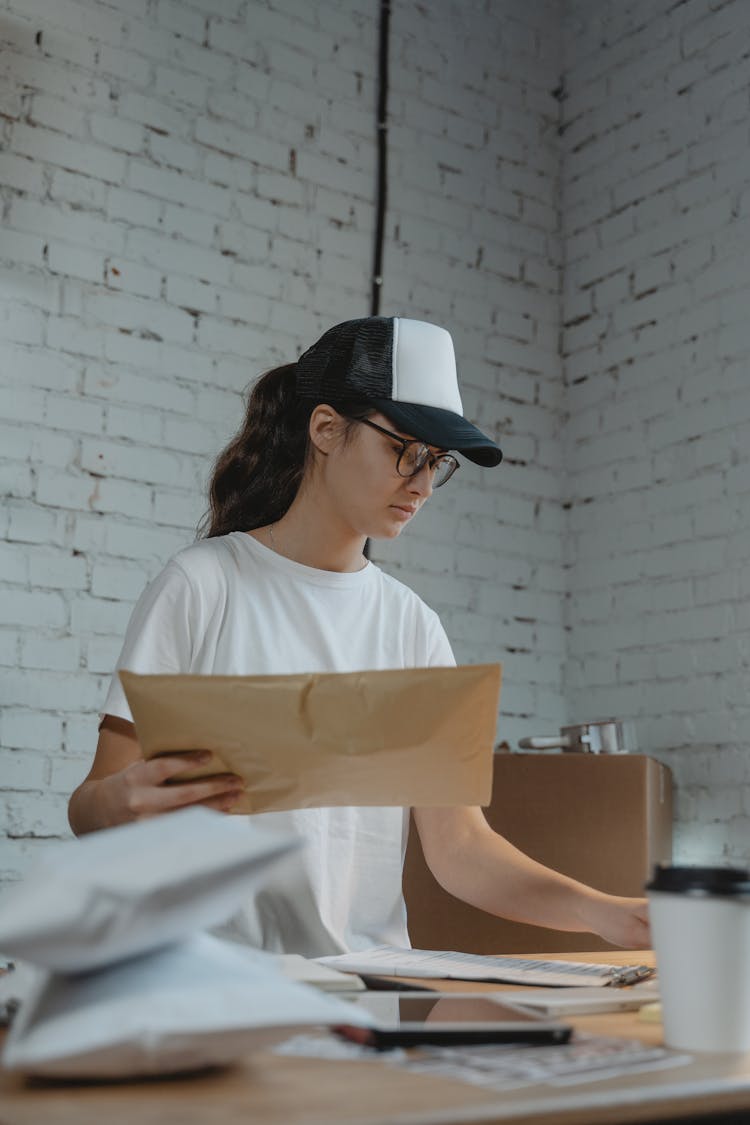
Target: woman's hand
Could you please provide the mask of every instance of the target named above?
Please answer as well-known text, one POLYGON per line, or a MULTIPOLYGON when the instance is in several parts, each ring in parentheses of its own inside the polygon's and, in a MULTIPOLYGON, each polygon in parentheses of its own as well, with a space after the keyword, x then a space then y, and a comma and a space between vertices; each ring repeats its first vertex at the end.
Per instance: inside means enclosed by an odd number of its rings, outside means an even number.
POLYGON ((588 928, 613 944, 629 949, 646 949, 651 947, 651 940, 647 900, 642 898, 632 898, 601 894, 597 894, 590 902, 586 909, 588 928))
POLYGON ((230 773, 222 773, 190 780, 180 780, 180 775, 211 760, 210 751, 181 752, 144 760, 133 723, 107 714, 101 724, 96 754, 90 773, 72 795, 69 805, 69 822, 77 835, 194 805, 199 805, 227 812, 235 805, 244 788, 242 778, 230 773))
POLYGON ((223 773, 192 780, 180 781, 179 774, 211 760, 211 753, 197 751, 171 754, 147 760, 136 761, 111 775, 89 782, 97 788, 101 812, 107 825, 117 825, 197 804, 221 811, 231 811, 245 787, 242 778, 230 773, 223 773))

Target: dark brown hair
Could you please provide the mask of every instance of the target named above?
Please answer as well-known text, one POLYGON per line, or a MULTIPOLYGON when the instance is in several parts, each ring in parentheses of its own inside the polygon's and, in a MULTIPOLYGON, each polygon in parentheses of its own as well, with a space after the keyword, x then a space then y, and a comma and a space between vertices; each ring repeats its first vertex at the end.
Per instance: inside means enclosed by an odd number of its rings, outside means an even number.
MULTIPOLYGON (((234 531, 247 531, 277 522, 289 508, 301 484, 309 457, 309 420, 318 400, 299 398, 295 381, 296 363, 271 369, 260 378, 251 390, 242 427, 215 461, 209 485, 209 509, 198 528, 200 537, 209 538, 224 535, 234 531)), ((363 400, 337 404, 334 408, 349 419, 362 418, 373 412, 372 407, 363 400)))

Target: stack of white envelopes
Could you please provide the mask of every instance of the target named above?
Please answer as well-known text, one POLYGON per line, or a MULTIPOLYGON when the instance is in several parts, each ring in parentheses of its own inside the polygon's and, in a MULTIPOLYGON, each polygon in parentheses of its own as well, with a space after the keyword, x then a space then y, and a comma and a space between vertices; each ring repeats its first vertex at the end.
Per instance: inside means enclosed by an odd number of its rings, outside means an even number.
POLYGON ((286 978, 272 955, 230 944, 203 931, 228 921, 248 893, 263 885, 280 867, 299 863, 296 838, 260 829, 244 818, 230 818, 203 808, 192 808, 101 832, 50 848, 22 882, 5 894, 0 904, 0 952, 34 966, 32 979, 8 1034, 2 1059, 5 1068, 50 1077, 103 1078, 170 1073, 228 1063, 310 1025, 370 1022, 348 1003, 286 978))

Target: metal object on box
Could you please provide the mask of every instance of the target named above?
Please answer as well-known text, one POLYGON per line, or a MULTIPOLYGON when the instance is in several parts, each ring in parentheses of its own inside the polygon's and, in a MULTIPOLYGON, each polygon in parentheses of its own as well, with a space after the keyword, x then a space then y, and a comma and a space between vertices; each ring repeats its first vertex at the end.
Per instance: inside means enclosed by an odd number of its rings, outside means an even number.
POLYGON ((566 752, 580 752, 598 754, 611 754, 632 753, 637 750, 634 723, 627 721, 609 719, 560 727, 560 735, 548 737, 530 737, 519 740, 519 747, 526 750, 539 750, 560 749, 566 752))
MULTIPOLYGON (((483 810, 492 828, 537 861, 604 891, 619 895, 640 896, 656 862, 670 862, 672 851, 672 778, 668 767, 642 754, 527 754, 506 752, 494 754, 492 803, 483 810)), ((414 947, 499 955, 504 953, 609 950, 614 948, 595 934, 560 931, 519 923, 485 913, 448 894, 437 883, 426 864, 415 827, 411 826, 403 878, 410 936, 414 947)))

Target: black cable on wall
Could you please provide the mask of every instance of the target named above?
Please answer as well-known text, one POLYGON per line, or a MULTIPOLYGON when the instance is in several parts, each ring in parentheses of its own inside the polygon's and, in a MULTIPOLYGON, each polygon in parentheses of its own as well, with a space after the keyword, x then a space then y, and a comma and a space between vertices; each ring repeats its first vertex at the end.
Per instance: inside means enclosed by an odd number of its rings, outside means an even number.
POLYGON ((390 0, 381 0, 380 13, 378 65, 377 136, 376 216, 371 291, 370 315, 379 315, 382 286, 383 250, 385 221, 387 202, 387 151, 388 129, 387 108, 388 94, 390 0))
MULTIPOLYGON (((376 137, 377 159, 376 186, 376 213, 370 307, 370 315, 375 316, 379 315, 382 286, 383 251, 387 195, 387 151, 388 129, 387 110, 388 90, 390 0, 381 0, 380 9, 376 137)), ((364 546, 364 557, 370 559, 370 540, 367 539, 364 546)))

